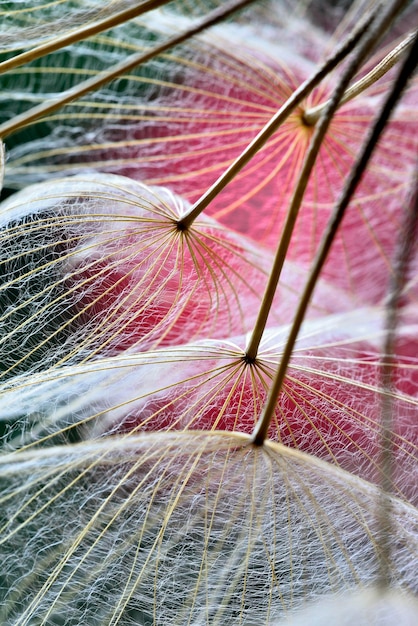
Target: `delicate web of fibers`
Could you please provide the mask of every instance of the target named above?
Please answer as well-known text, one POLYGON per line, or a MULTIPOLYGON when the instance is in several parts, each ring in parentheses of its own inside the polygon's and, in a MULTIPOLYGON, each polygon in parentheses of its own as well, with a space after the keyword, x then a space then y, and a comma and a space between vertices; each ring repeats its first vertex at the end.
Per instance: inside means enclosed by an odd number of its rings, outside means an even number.
MULTIPOLYGON (((127 437, 146 431, 190 429, 197 430, 224 430, 251 433, 260 415, 273 374, 279 363, 288 332, 287 326, 266 331, 256 362, 250 365, 245 362, 246 336, 225 340, 205 340, 197 343, 135 354, 125 353, 70 367, 55 367, 36 374, 14 376, 0 387, 2 398, 0 418, 6 432, 4 443, 9 448, 28 448, 40 445, 68 444, 72 441, 108 437, 123 433, 127 437)), ((382 310, 369 308, 306 322, 294 352, 269 432, 270 437, 283 444, 312 454, 370 481, 380 482, 379 459, 381 423, 380 410, 383 394, 380 384, 383 365, 380 353, 383 323, 382 310)), ((393 415, 394 494, 417 504, 417 459, 418 444, 416 422, 418 380, 416 356, 410 357, 406 345, 416 354, 417 323, 407 319, 405 312, 394 368, 395 380, 391 395, 393 415)))
POLYGON ((41 3, 37 0, 26 0, 22 2, 18 0, 0 0, 0 34, 1 48, 8 50, 27 48, 29 43, 34 44, 51 39, 52 32, 63 32, 72 30, 116 13, 121 10, 138 4, 137 0, 114 0, 107 2, 100 0, 45 0, 41 3))
MULTIPOLYGON (((0 316, 3 332, 0 349, 3 377, 33 368, 44 369, 54 363, 65 363, 89 359, 127 349, 145 350, 161 345, 181 344, 197 338, 224 337, 248 331, 254 324, 272 259, 271 253, 264 248, 257 249, 247 240, 203 215, 185 234, 176 229, 176 222, 188 208, 188 203, 165 188, 150 188, 127 178, 109 175, 91 174, 31 186, 14 196, 0 206, 0 255, 1 285, 0 316)), ((290 323, 304 278, 304 269, 288 262, 283 275, 282 285, 278 291, 272 321, 290 323)), ((320 281, 312 309, 312 316, 351 308, 351 300, 340 291, 320 281)))
MULTIPOLYGON (((244 362, 248 336, 233 335, 252 328, 272 254, 204 217, 193 226, 194 246, 183 245, 186 235, 176 232, 175 221, 189 205, 170 191, 91 173, 27 189, 2 207, 2 322, 7 323, 1 356, 0 419, 2 436, 0 520, 1 621, 7 626, 133 624, 217 624, 276 625, 314 598, 356 590, 354 601, 362 612, 362 588, 375 585, 380 565, 379 489, 370 483, 379 479, 381 383, 384 312, 377 306, 356 310, 357 302, 340 291, 341 264, 335 263, 335 285, 318 284, 314 303, 295 350, 269 433, 275 441, 253 449, 247 437, 259 415, 274 371, 281 357, 288 326, 268 328, 255 364, 244 362), (242 433, 176 432, 179 428, 236 430, 242 433)), ((403 611, 409 608, 408 592, 417 593, 417 362, 416 279, 410 275, 394 358, 393 413, 394 495, 390 497, 391 557, 386 567, 403 611)), ((365 276, 367 302, 378 303, 386 285, 376 255, 391 269, 390 255, 401 212, 415 136, 396 126, 384 146, 407 134, 396 155, 380 155, 371 167, 370 194, 353 204, 364 228, 342 231, 351 290, 357 294, 357 279, 365 276), (352 245, 368 234, 365 252, 351 263, 352 245), (390 185, 384 201, 375 191, 386 175, 390 185)), ((27 137, 12 148, 7 180, 25 184, 31 175, 43 177, 103 165, 78 159, 94 140, 115 141, 99 128, 107 118, 114 131, 125 130, 119 93, 106 88, 39 124, 41 138, 36 148, 27 137), (86 132, 84 117, 100 123, 86 132), (67 163, 65 152, 73 144, 77 147, 67 163)), ((192 79, 208 53, 212 55, 211 75, 224 75, 226 58, 216 61, 223 42, 208 34, 174 54, 150 64, 140 76, 117 82, 131 99, 123 113, 132 125, 144 121, 135 109, 136 85, 147 85, 141 95, 167 107, 169 132, 181 100, 172 71, 177 64, 182 78, 192 79), (162 87, 147 71, 168 80, 162 87)), ((83 45, 57 65, 46 59, 43 74, 23 68, 13 75, 22 78, 22 93, 29 93, 28 102, 56 89, 55 78, 69 60, 91 53, 85 70, 95 72, 94 63, 113 61, 115 34, 83 45)), ((271 318, 276 323, 290 323, 306 269, 288 262, 271 318)), ((310 259, 324 208, 315 192, 312 212, 309 196, 301 222, 305 235, 296 238, 310 259), (313 215, 313 229, 306 237, 306 218, 313 215)), ((227 115, 248 100, 233 91, 248 83, 239 74, 244 65, 226 60, 234 88, 221 81, 220 89, 227 115)), ((161 165, 168 136, 161 137, 146 156, 174 184, 183 180, 181 175, 161 165)), ((219 100, 217 91, 206 100, 199 83, 198 97, 189 101, 205 119, 208 103, 219 100)), ((413 86, 397 119, 409 126, 417 92, 413 86)), ((161 34, 154 20, 142 25, 140 45, 148 46, 151 26, 157 40, 161 34)), ((227 28, 223 36, 241 43, 243 30, 227 28)), ((207 187, 197 171, 195 188, 197 195, 207 187)), ((383 605, 391 609, 391 594, 378 592, 383 605)), ((207 134, 199 137, 208 168, 207 134)), ((256 158, 249 170, 266 180, 256 158)), ((219 132, 219 110, 215 105, 213 131, 219 132)), ((271 66, 257 57, 261 77, 271 66)), ((274 110, 261 113, 255 131, 274 110)), ((301 73, 311 65, 300 53, 301 73)), ((348 118, 357 108, 350 105, 341 116, 348 118)), ((116 159, 105 163, 107 170, 122 163, 116 159)), ((63 2, 63 6, 83 9, 83 4, 63 2)), ((76 12, 70 28, 85 14, 76 12)), ((318 171, 328 173, 326 158, 318 171)), ((130 166, 136 160, 126 152, 130 166)))
MULTIPOLYGON (((228 624, 265 625, 295 609, 309 597, 366 586, 375 580, 379 536, 374 517, 380 492, 370 485, 301 453, 270 443, 260 449, 251 447, 244 435, 189 432, 152 434, 46 449, 41 452, 23 452, 2 459, 5 494, 1 500, 4 519, 3 550, 8 550, 4 573, 10 589, 8 597, 2 604, 2 624, 38 623, 75 625, 84 624, 228 624)), ((416 591, 417 509, 393 499, 393 560, 388 566, 394 586, 416 591)))
POLYGON ((262 258, 247 247, 212 221, 203 218, 193 231, 184 236, 176 230, 175 223, 186 205, 167 190, 146 188, 127 179, 96 175, 90 178, 72 179, 26 190, 7 204, 2 213, 6 226, 2 231, 3 301, 10 301, 3 314, 3 326, 7 332, 3 336, 4 362, 9 360, 12 373, 21 366, 25 369, 43 353, 42 368, 48 365, 48 351, 62 362, 94 357, 99 352, 121 350, 127 347, 149 348, 163 342, 180 343, 197 336, 235 332, 249 328, 254 318, 244 322, 238 292, 250 311, 256 311, 267 271, 256 265, 257 256, 261 266, 262 258))

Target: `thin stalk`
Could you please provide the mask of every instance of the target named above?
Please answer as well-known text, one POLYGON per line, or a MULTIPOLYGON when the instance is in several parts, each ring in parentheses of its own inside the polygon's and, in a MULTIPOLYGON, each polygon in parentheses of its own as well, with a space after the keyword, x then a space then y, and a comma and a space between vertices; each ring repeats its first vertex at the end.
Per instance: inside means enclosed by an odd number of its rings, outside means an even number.
MULTIPOLYGON (((251 362, 255 361, 277 288, 290 243, 296 221, 308 182, 321 146, 334 114, 341 105, 342 100, 347 97, 347 87, 349 82, 369 53, 371 48, 375 43, 376 39, 371 37, 369 44, 358 50, 356 55, 348 69, 341 79, 331 98, 317 109, 321 115, 319 125, 315 119, 316 128, 303 163, 301 172, 291 200, 279 245, 277 249, 272 268, 255 325, 246 350, 246 361, 251 362)), ((412 38, 408 36, 408 46, 403 46, 402 51, 411 45, 412 38)))
POLYGON ((395 344, 401 304, 402 291, 406 282, 414 248, 418 235, 418 167, 416 168, 413 190, 405 216, 403 226, 398 237, 395 265, 395 271, 391 278, 387 308, 385 340, 383 351, 381 377, 382 398, 381 409, 382 420, 381 427, 381 457, 380 461, 381 477, 381 497, 378 514, 380 532, 379 543, 380 568, 378 585, 382 588, 388 588, 390 583, 388 568, 390 562, 392 539, 393 535, 391 517, 391 494, 393 490, 393 383, 395 344))
POLYGON ((37 46, 32 49, 19 54, 0 63, 0 74, 4 73, 56 51, 62 48, 100 33, 132 19, 142 14, 157 8, 167 3, 170 0, 145 0, 138 5, 121 11, 94 23, 71 31, 37 46))
POLYGON ((310 142, 308 150, 305 156, 295 189, 293 193, 280 240, 275 256, 256 322, 246 349, 246 362, 252 362, 256 359, 259 347, 265 328, 290 244, 291 238, 308 183, 322 144, 334 114, 338 108, 349 82, 367 55, 368 50, 359 50, 348 69, 341 78, 332 96, 327 102, 327 106, 322 110, 322 114, 310 142))
MULTIPOLYGON (((399 62, 405 52, 412 44, 414 33, 410 33, 401 43, 392 50, 368 73, 347 89, 342 99, 340 100, 339 107, 358 96, 383 76, 393 67, 399 62)), ((303 117, 304 122, 308 125, 315 125, 329 102, 327 101, 305 111, 303 117)))
POLYGON ((204 18, 186 30, 146 53, 135 53, 123 61, 70 89, 60 95, 30 109, 8 121, 0 125, 0 137, 4 139, 6 137, 44 116, 58 109, 72 101, 100 87, 130 70, 150 60, 156 56, 179 44, 224 20, 236 11, 254 2, 254 0, 233 0, 212 11, 204 18))
MULTIPOLYGON (((322 238, 292 324, 280 364, 272 383, 266 402, 252 436, 252 442, 256 445, 263 445, 276 407, 278 398, 298 334, 303 321, 315 286, 347 207, 353 195, 390 116, 418 62, 418 35, 416 35, 412 46, 406 58, 375 123, 347 180, 340 198, 332 213, 325 232, 322 238)), ((404 3, 396 2, 379 21, 362 43, 362 47, 372 45, 376 38, 376 32, 382 35, 404 3)))
POLYGON ((227 169, 178 222, 179 229, 184 230, 190 227, 193 222, 207 207, 210 203, 235 177, 239 172, 264 145, 273 134, 307 95, 353 50, 360 39, 379 11, 375 10, 362 20, 348 38, 329 59, 327 59, 315 74, 307 80, 297 89, 244 150, 227 169))

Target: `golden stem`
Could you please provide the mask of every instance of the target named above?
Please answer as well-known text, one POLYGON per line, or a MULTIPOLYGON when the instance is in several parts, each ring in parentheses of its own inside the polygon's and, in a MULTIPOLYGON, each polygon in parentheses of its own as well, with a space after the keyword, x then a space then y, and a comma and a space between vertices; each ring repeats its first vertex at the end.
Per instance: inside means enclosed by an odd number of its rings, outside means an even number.
MULTIPOLYGON (((313 291, 347 207, 366 168, 372 154, 384 129, 392 111, 400 97, 409 77, 418 63, 418 34, 416 34, 413 44, 397 78, 367 139, 360 154, 353 167, 347 180, 339 200, 333 211, 324 234, 322 238, 296 312, 279 366, 270 388, 266 402, 252 436, 253 445, 263 445, 268 434, 268 430, 277 405, 277 401, 298 334, 304 319, 313 291)), ((370 51, 378 39, 382 36, 398 13, 407 2, 397 1, 391 5, 361 42, 354 58, 345 72, 328 106, 321 117, 321 121, 326 118, 328 110, 334 104, 338 104, 339 99, 344 94, 339 92, 356 72, 359 65, 370 51)))
MULTIPOLYGON (((411 33, 397 46, 386 55, 383 60, 378 63, 372 70, 347 89, 343 97, 340 102, 339 107, 358 96, 383 76, 393 67, 398 63, 404 53, 411 45, 415 34, 411 33)), ((315 125, 328 102, 325 102, 305 111, 303 117, 305 123, 309 125, 315 125)))

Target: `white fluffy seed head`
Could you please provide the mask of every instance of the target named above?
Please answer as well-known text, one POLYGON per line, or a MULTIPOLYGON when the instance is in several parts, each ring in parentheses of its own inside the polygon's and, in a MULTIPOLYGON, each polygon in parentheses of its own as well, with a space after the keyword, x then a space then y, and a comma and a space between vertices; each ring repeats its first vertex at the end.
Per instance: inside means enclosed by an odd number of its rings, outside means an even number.
MULTIPOLYGON (((287 18, 297 3, 286 1, 256 8, 254 23, 223 25, 34 125, 10 148, 6 184, 17 187, 39 179, 48 181, 26 189, 0 207, 0 438, 0 553, 1 557, 0 622, 6 626, 60 625, 276 626, 295 613, 295 623, 346 623, 408 626, 416 613, 418 532, 417 503, 417 335, 414 271, 408 277, 393 361, 393 386, 382 387, 384 314, 379 306, 358 309, 358 292, 366 302, 379 302, 392 267, 391 253, 416 147, 416 136, 410 131, 416 106, 416 82, 399 108, 332 250, 337 252, 326 269, 335 286, 320 280, 288 370, 266 443, 255 448, 248 437, 260 415, 282 351, 322 226, 385 87, 376 86, 359 104, 350 104, 336 116, 327 149, 322 153, 290 253, 297 262, 286 261, 271 317, 255 363, 246 363, 245 351, 272 261, 271 253, 204 216, 183 234, 176 229, 177 220, 278 108, 326 51, 326 38, 302 18, 287 18), (389 394, 391 402, 392 484, 384 499, 381 490, 382 401, 389 394), (383 565, 390 590, 373 591, 383 565), (122 171, 154 185, 150 186, 108 173, 122 171), (186 193, 187 201, 159 185, 163 182, 186 193), (78 173, 75 177, 51 180, 63 173, 78 173), (296 33, 298 51, 288 48, 296 33)), ((32 104, 38 93, 53 95, 77 82, 82 72, 95 73, 126 56, 126 52, 150 46, 190 23, 190 15, 220 2, 187 2, 82 43, 8 76, 5 115, 32 104)), ((286 143, 300 137, 305 150, 309 131, 301 125, 300 109, 213 207, 220 219, 235 216, 229 224, 250 234, 260 226, 274 248, 301 160, 281 161, 286 143)), ((49 37, 52 24, 61 32, 129 5, 130 1, 105 2, 71 3, 72 17, 64 23, 59 12, 68 2, 31 7, 31 25, 12 29, 7 19, 0 23, 7 48, 49 37)), ((366 3, 357 1, 347 20, 355 24, 366 3)))
MULTIPOLYGON (((125 350, 137 351, 170 345, 180 345, 196 339, 226 337, 248 331, 254 326, 272 261, 272 252, 255 245, 208 217, 202 216, 186 231, 177 230, 176 224, 191 206, 166 188, 150 187, 121 176, 92 174, 36 184, 13 196, 0 206, 0 276, 2 336, 0 342, 2 378, 6 379, 15 374, 114 355, 125 350)), ((288 323, 292 318, 305 277, 305 269, 290 261, 285 265, 271 316, 272 323, 288 323)), ((324 281, 320 281, 310 311, 311 317, 351 308, 352 299, 324 281)))
MULTIPOLYGON (((7 484, 3 495, 2 520, 2 554, 6 556, 2 575, 8 578, 9 593, 2 603, 1 614, 3 624, 22 624, 34 619, 51 623, 64 619, 65 624, 163 624, 262 625, 274 622, 324 594, 348 591, 373 584, 378 570, 378 535, 375 513, 380 491, 363 481, 301 453, 272 443, 254 449, 244 435, 180 432, 159 433, 86 442, 70 447, 52 447, 2 458, 2 474, 7 484)), ((393 551, 389 569, 393 587, 416 592, 417 517, 416 508, 392 499, 393 551)))

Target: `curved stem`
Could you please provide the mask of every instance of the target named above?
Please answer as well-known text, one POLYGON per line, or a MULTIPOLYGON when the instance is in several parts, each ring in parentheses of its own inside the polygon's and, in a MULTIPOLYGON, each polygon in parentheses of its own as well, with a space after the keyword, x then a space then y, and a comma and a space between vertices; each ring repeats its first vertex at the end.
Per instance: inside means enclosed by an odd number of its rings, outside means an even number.
POLYGON ((287 118, 301 101, 350 53, 375 17, 377 10, 367 15, 343 44, 337 50, 320 68, 314 75, 303 83, 277 112, 244 150, 218 179, 201 197, 182 218, 178 223, 178 228, 184 230, 190 227, 193 222, 206 208, 211 202, 264 145, 267 141, 287 118))
MULTIPOLYGON (((274 378, 263 410, 252 436, 252 442, 256 445, 263 445, 268 433, 269 427, 277 405, 277 399, 281 389, 294 346, 315 286, 347 207, 355 191, 388 120, 406 85, 408 80, 418 63, 418 33, 411 47, 407 58, 402 66, 397 79, 393 85, 379 115, 347 180, 339 201, 333 211, 325 232, 323 236, 294 318, 279 367, 274 378)), ((398 1, 392 4, 360 45, 359 55, 370 50, 378 37, 382 36, 394 18, 406 3, 398 1)), ((356 72, 357 56, 345 73, 349 74, 352 65, 356 72)))
MULTIPOLYGON (((402 57, 405 52, 411 45, 414 37, 414 33, 410 33, 403 41, 386 55, 383 60, 379 63, 368 73, 347 89, 339 104, 339 107, 358 96, 388 72, 391 68, 395 66, 402 57)), ((320 117, 328 102, 325 102, 315 107, 309 109, 304 112, 303 118, 306 124, 311 125, 315 125, 320 117)))
POLYGON ((156 56, 198 34, 228 17, 236 11, 255 1, 253 0, 233 0, 212 11, 204 18, 196 24, 178 35, 171 38, 159 46, 146 53, 136 53, 109 69, 91 78, 84 81, 60 95, 32 108, 0 125, 0 137, 4 138, 23 127, 56 110, 91 91, 98 88, 134 68, 148 61, 156 56))

